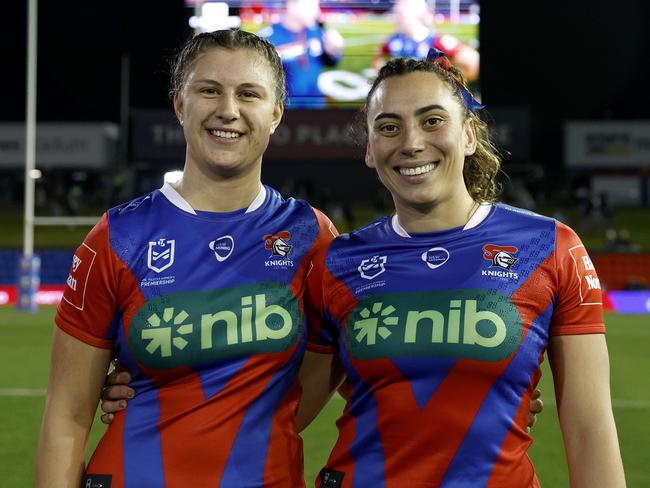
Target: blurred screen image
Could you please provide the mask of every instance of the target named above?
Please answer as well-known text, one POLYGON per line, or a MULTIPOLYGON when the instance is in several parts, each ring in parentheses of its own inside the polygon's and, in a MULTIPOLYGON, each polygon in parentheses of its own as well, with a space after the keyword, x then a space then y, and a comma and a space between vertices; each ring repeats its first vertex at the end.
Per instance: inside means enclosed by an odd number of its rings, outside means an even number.
POLYGON ((392 0, 359 1, 341 0, 297 0, 276 1, 233 0, 229 2, 204 2, 200 4, 187 0, 186 5, 192 13, 189 23, 197 32, 228 28, 240 28, 265 37, 277 47, 287 75, 288 100, 287 108, 294 109, 355 108, 361 105, 377 72, 388 59, 399 56, 425 58, 430 46, 444 51, 453 63, 462 70, 473 91, 479 92, 479 30, 480 12, 478 1, 392 0))

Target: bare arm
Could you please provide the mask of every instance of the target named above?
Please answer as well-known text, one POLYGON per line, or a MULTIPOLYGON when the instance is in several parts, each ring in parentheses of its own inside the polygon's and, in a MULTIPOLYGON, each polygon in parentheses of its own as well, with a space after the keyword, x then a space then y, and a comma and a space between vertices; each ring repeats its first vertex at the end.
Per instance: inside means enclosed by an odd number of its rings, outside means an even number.
POLYGON ((51 363, 44 415, 38 444, 36 460, 36 488, 50 486, 79 488, 83 474, 87 440, 97 406, 102 386, 110 361, 111 351, 90 346, 80 341, 55 327, 53 337, 51 363))
POLYGON ((550 365, 553 373, 559 418, 567 455, 571 487, 609 488, 625 487, 625 479, 611 403, 609 381, 609 359, 604 335, 600 334, 560 336, 551 338, 548 351, 550 365))
POLYGON ((317 415, 341 384, 344 378, 343 368, 336 354, 318 353, 306 351, 300 370, 299 375, 303 390, 302 396, 298 410, 297 417, 298 430, 302 431, 317 415))

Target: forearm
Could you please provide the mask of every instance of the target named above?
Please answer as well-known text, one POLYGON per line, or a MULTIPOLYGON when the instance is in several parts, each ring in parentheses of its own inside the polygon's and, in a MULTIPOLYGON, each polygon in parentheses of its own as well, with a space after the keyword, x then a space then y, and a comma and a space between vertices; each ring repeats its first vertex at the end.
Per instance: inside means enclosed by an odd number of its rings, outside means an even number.
POLYGON ((52 343, 52 355, 45 407, 36 456, 36 487, 79 487, 83 471, 87 440, 96 410, 103 382, 110 361, 111 351, 90 346, 55 328, 52 343))
POLYGON ((323 354, 306 351, 299 375, 303 390, 296 418, 298 430, 302 431, 317 415, 343 381, 344 373, 338 357, 332 354, 323 354))
POLYGON ((46 410, 43 422, 37 451, 36 474, 36 488, 53 486, 77 488, 81 485, 88 434, 93 419, 79 420, 58 416, 46 410))
POLYGON ((555 337, 551 339, 548 354, 553 375, 560 422, 566 450, 571 484, 571 488, 614 488, 625 487, 624 473, 618 443, 616 428, 612 411, 609 384, 609 366, 607 350, 604 335, 592 335, 555 337))
MULTIPOLYGON (((597 420, 587 425, 579 425, 578 421, 571 425, 565 425, 569 422, 561 422, 569 468, 570 486, 574 488, 612 488, 625 487, 625 479, 614 420, 610 410, 609 415, 605 414, 599 415, 597 420)), ((564 415, 560 412, 561 420, 564 415)))

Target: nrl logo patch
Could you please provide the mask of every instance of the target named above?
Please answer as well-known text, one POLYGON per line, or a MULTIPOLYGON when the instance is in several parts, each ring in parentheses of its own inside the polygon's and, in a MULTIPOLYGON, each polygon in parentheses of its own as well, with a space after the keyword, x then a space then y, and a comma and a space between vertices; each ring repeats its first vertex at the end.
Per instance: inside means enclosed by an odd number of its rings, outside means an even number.
POLYGON ((387 256, 374 256, 371 258, 362 260, 358 268, 361 277, 365 279, 371 280, 375 278, 385 272, 385 265, 387 261, 387 256))
POLYGON ((148 244, 148 249, 147 262, 148 268, 158 273, 159 273, 170 267, 174 262, 175 244, 175 240, 158 239, 157 241, 150 241, 148 244))

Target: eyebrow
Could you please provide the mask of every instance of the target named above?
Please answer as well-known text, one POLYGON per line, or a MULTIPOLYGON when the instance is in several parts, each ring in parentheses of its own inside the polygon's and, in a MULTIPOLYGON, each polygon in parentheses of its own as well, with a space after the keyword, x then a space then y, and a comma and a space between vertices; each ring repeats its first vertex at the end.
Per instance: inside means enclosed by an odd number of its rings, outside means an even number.
MULTIPOLYGON (((417 116, 435 109, 442 110, 446 112, 447 110, 442 106, 438 104, 433 104, 417 109, 413 114, 417 116)), ((382 112, 375 117, 375 121, 388 118, 389 119, 401 119, 402 117, 396 113, 382 112)))
MULTIPOLYGON (((238 84, 238 88, 253 88, 257 89, 266 90, 265 86, 260 84, 249 82, 238 84)), ((196 79, 198 80, 193 80, 192 84, 198 84, 202 83, 219 86, 224 86, 219 82, 212 79, 196 79)))

